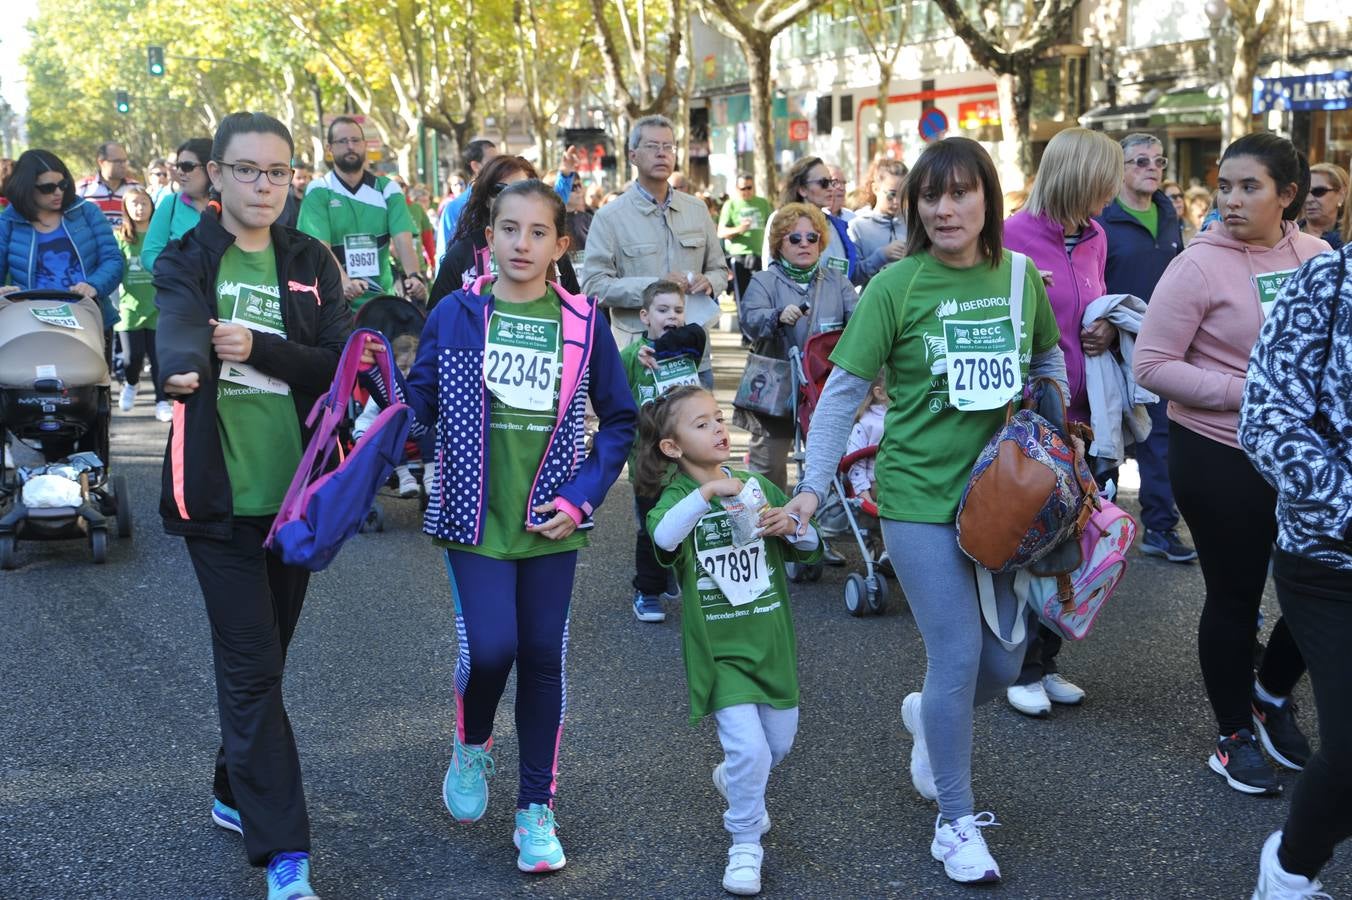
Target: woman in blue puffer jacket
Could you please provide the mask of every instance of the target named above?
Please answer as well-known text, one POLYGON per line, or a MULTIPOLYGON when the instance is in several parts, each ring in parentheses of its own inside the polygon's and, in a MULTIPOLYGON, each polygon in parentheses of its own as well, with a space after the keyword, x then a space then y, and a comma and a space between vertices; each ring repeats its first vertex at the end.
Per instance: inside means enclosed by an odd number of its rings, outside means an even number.
POLYGON ((0 294, 33 289, 68 290, 98 301, 103 313, 105 329, 118 322, 119 310, 113 299, 123 276, 124 262, 110 225, 95 205, 77 196, 69 169, 56 155, 44 150, 28 150, 19 157, 3 191, 9 203, 0 216, 0 294))

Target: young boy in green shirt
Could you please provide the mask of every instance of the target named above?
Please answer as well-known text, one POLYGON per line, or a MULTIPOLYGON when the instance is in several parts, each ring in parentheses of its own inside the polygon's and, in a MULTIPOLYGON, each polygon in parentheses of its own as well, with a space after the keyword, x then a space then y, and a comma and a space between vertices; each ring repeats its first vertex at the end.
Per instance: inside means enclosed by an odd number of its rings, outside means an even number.
MULTIPOLYGON (((621 361, 636 405, 641 407, 678 385, 698 385, 698 368, 707 337, 699 325, 685 325, 685 300, 683 288, 675 282, 658 279, 644 290, 639 319, 648 328, 644 340, 630 344, 620 351, 621 361)), ((661 623, 666 619, 661 600, 664 592, 675 594, 674 589, 668 592, 668 575, 656 560, 645 521, 657 498, 641 496, 636 490, 635 503, 637 522, 633 610, 637 621, 661 623)), ((629 472, 633 484, 634 452, 631 448, 629 472)))

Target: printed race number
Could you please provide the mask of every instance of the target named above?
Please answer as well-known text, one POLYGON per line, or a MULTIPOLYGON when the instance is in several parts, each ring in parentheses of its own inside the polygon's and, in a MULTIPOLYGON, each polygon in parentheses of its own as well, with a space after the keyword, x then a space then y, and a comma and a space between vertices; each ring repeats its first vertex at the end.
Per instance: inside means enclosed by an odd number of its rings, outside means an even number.
POLYGON ((483 375, 486 387, 502 402, 515 409, 534 411, 552 410, 559 364, 559 322, 504 314, 494 311, 490 321, 484 354, 483 375))
POLYGON ((486 367, 486 380, 491 384, 515 387, 525 386, 532 390, 548 392, 553 384, 552 360, 540 354, 490 349, 487 354, 486 367))
POLYGON ((731 605, 735 607, 751 603, 771 588, 764 540, 758 538, 739 547, 733 543, 731 521, 726 511, 718 510, 705 515, 694 531, 696 557, 700 567, 715 583, 731 605))
POLYGON ((977 390, 1011 390, 1020 384, 1013 359, 1009 356, 994 358, 984 357, 954 359, 954 368, 949 375, 956 380, 955 389, 960 391, 977 390))

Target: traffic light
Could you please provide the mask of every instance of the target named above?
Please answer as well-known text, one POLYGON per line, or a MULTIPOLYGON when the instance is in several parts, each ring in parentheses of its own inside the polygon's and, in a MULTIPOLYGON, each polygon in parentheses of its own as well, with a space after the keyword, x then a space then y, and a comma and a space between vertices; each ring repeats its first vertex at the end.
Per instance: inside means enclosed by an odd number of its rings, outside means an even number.
POLYGON ((130 109, 130 104, 128 92, 124 90, 117 90, 115 103, 117 112, 124 115, 129 113, 130 109))
POLYGON ((148 46, 148 71, 151 76, 162 77, 165 73, 165 61, 164 48, 160 46, 148 46))

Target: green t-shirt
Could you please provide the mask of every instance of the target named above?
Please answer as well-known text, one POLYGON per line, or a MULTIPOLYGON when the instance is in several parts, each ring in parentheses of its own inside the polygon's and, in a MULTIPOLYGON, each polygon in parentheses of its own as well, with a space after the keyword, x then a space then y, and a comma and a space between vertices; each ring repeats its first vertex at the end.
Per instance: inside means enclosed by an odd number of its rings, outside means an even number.
POLYGON ((741 235, 725 239, 728 255, 757 255, 762 252, 764 237, 764 228, 773 210, 769 202, 763 198, 753 197, 748 200, 730 199, 724 204, 718 223, 720 227, 729 227, 737 225, 744 221, 750 221, 752 225, 751 229, 741 235))
MULTIPOLYGON (((949 375, 933 373, 933 365, 948 358, 944 323, 1008 320, 1012 262, 1007 250, 998 270, 984 264, 968 269, 953 269, 924 252, 895 262, 870 281, 830 360, 858 377, 872 381, 885 366, 889 404, 875 470, 881 517, 894 520, 931 523, 953 523, 958 504, 976 458, 1005 419, 1004 408, 962 412, 950 404, 949 375)), ((1049 351, 1060 340, 1058 327, 1037 268, 1030 262, 1026 267, 1021 320, 1023 324, 1017 344, 1020 381, 1026 381, 1031 354, 1049 351)))
POLYGON ((1146 210, 1137 210, 1121 202, 1117 203, 1121 209, 1141 223, 1150 233, 1153 239, 1158 236, 1158 223, 1159 213, 1157 207, 1153 201, 1146 210))
POLYGON ((119 331, 154 329, 157 322, 158 312, 156 307, 152 273, 145 270, 140 258, 141 249, 146 236, 142 234, 130 243, 120 235, 115 236, 125 262, 124 272, 119 293, 120 320, 115 327, 119 331))
MULTIPOLYGON (((656 370, 649 369, 638 360, 638 352, 643 346, 653 347, 653 340, 645 336, 643 340, 629 344, 620 350, 620 357, 635 405, 640 408, 671 388, 684 384, 698 385, 699 357, 685 357, 660 362, 656 370)), ((633 481, 637 441, 637 435, 631 448, 628 461, 629 481, 633 481)))
POLYGON ((395 235, 413 232, 413 224, 405 198, 398 185, 385 177, 366 174, 355 191, 348 188, 334 170, 322 179, 317 179, 309 185, 298 215, 297 228, 329 244, 350 278, 362 278, 377 287, 350 302, 354 310, 378 294, 391 292, 393 285, 389 243, 395 235))
POLYGON ((441 541, 438 545, 499 559, 520 559, 579 549, 588 545, 587 532, 578 530, 560 542, 527 531, 527 505, 537 473, 557 423, 561 364, 561 301, 551 287, 544 297, 524 303, 497 301, 488 326, 484 375, 490 391, 488 510, 481 541, 477 546, 441 541), (542 409, 523 408, 501 399, 500 395, 523 397, 530 388, 549 405, 542 409))
POLYGON ((429 216, 425 208, 419 203, 414 202, 408 204, 413 231, 416 237, 426 232, 429 232, 434 230, 429 216))
MULTIPOLYGON (((798 706, 796 644, 784 566, 786 559, 815 564, 821 557, 821 543, 812 552, 798 550, 779 538, 764 539, 738 549, 732 545, 730 521, 719 497, 713 500, 708 511, 673 554, 655 547, 658 561, 675 571, 682 590, 682 635, 692 723, 719 709, 745 703, 765 703, 779 710, 798 706), (714 558, 710 566, 716 572, 727 557, 734 569, 762 564, 770 586, 751 602, 734 607, 700 558, 714 558)), ((698 482, 679 471, 664 491, 646 521, 651 535, 669 509, 700 488, 698 482)), ((725 469, 740 481, 756 480, 771 506, 782 506, 788 501, 781 491, 762 476, 725 469)))
MULTIPOLYGON (((261 374, 251 367, 223 361, 217 389, 217 415, 221 442, 232 491, 234 515, 265 516, 277 513, 302 456, 301 434, 295 404, 289 392, 284 394, 256 386, 261 374), (256 384, 247 384, 239 379, 249 379, 256 384)), ((270 248, 248 253, 231 244, 222 257, 216 285, 218 318, 222 322, 234 321, 261 332, 285 335, 274 250, 270 248)), ((271 379, 274 388, 285 383, 271 379)))

